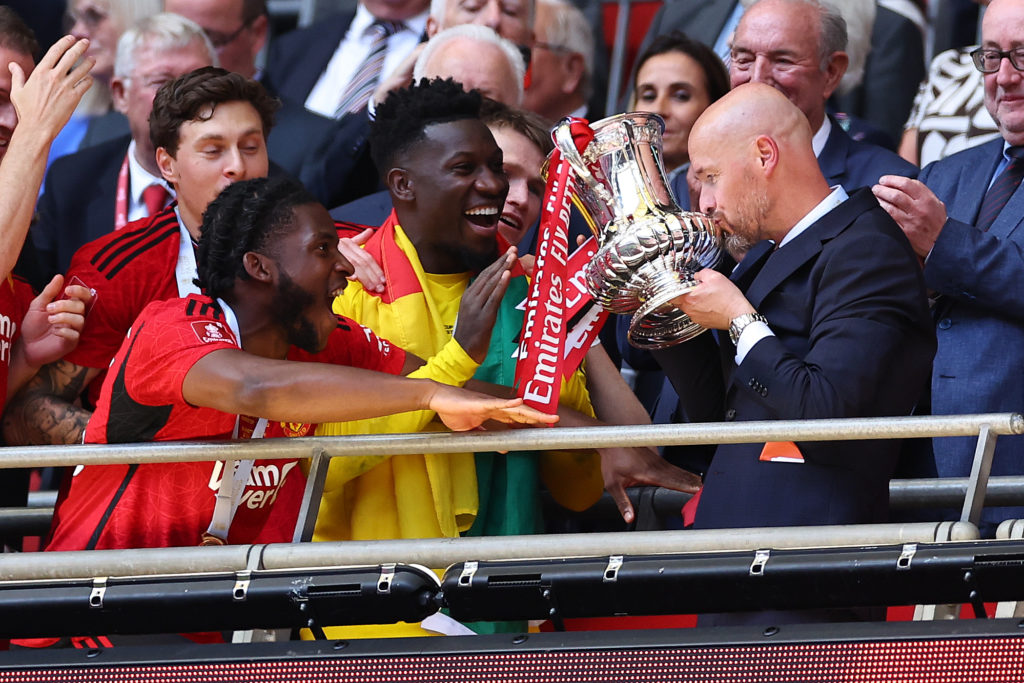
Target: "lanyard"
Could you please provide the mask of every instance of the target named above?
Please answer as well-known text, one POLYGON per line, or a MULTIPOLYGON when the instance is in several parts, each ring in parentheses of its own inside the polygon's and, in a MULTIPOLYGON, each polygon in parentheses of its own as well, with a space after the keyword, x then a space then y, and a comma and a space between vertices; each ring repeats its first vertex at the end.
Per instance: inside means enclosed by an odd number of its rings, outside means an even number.
POLYGON ((127 224, 128 208, 129 157, 126 153, 123 163, 119 172, 116 190, 115 207, 115 220, 114 227, 115 231, 122 229, 127 224))
MULTIPOLYGON (((244 489, 249 479, 254 460, 228 460, 224 464, 221 480, 217 493, 214 512, 210 524, 204 537, 204 544, 220 544, 210 537, 226 542, 231 524, 241 500, 244 489)), ((256 439, 264 437, 268 422, 265 418, 256 419, 246 416, 237 416, 232 435, 232 439, 247 438, 256 439)), ((234 334, 236 341, 240 346, 241 340, 237 320, 232 310, 223 300, 218 299, 218 303, 225 315, 225 319, 234 334)), ((192 253, 191 240, 182 235, 182 243, 187 245, 189 253, 192 253)))

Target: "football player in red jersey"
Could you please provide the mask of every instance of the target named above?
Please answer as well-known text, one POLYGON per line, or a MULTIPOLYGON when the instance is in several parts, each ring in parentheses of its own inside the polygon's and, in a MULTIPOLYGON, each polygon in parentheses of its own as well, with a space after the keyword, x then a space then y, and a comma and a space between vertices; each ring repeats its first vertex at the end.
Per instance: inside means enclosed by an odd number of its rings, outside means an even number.
MULTIPOLYGON (((332 300, 345 286, 352 267, 337 250, 338 235, 326 210, 294 181, 280 178, 247 181, 230 186, 206 211, 199 253, 199 276, 206 294, 150 303, 133 325, 105 378, 96 412, 86 428, 86 443, 272 436, 282 434, 282 421, 307 423, 359 419, 412 410, 433 410, 452 430, 472 429, 487 420, 547 424, 557 419, 522 405, 520 399, 496 398, 426 380, 400 377, 422 363, 352 321, 332 314, 332 300)), ((94 466, 80 468, 56 510, 54 534, 47 550, 195 545, 204 542, 258 543, 290 541, 303 485, 292 460, 220 465, 214 462, 94 466), (230 506, 217 505, 217 492, 233 486, 230 506), (275 505, 291 506, 286 514, 270 512, 275 505)), ((493 275, 496 287, 504 269, 496 268, 493 275)))
POLYGON ((10 444, 80 443, 105 372, 133 321, 148 302, 196 293, 194 241, 198 239, 203 211, 224 187, 239 180, 266 176, 269 168, 265 142, 278 103, 258 83, 222 69, 207 67, 187 73, 162 87, 154 99, 150 131, 159 166, 166 180, 175 187, 177 202, 150 217, 127 224, 125 228, 88 243, 76 252, 67 275, 69 283, 82 284, 96 292, 78 348, 65 358, 45 366, 12 401, 4 420, 4 434, 10 444))

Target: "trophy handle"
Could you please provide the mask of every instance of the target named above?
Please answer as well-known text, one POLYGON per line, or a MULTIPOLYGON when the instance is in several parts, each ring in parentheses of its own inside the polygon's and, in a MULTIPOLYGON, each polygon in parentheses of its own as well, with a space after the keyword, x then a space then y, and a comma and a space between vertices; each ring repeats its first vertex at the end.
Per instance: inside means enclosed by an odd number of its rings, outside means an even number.
MULTIPOLYGON (((624 134, 628 143, 626 147, 629 153, 632 170, 639 175, 639 182, 636 187, 646 209, 645 214, 653 213, 654 208, 663 204, 651 195, 651 190, 655 185, 649 173, 647 164, 639 162, 636 158, 641 147, 636 143, 635 123, 627 118, 622 121, 624 134)), ((634 216, 639 217, 641 213, 634 216)), ((658 163, 657 159, 653 160, 658 163)))

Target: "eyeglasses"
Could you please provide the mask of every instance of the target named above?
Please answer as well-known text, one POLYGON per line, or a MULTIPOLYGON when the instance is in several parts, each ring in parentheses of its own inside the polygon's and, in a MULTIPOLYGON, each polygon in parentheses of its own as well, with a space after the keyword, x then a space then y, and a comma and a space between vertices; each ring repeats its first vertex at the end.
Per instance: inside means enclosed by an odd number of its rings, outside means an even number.
POLYGON ((1001 63, 1004 58, 1008 58, 1012 66, 1019 71, 1024 71, 1024 47, 1020 47, 1004 51, 992 48, 981 47, 969 53, 973 61, 976 68, 983 73, 994 73, 1000 70, 1001 63))
POLYGON ((97 8, 90 6, 81 11, 70 9, 65 12, 63 19, 64 30, 69 31, 76 24, 80 22, 85 26, 87 30, 93 30, 106 20, 110 15, 97 8))
POLYGON ((205 28, 203 29, 215 49, 219 50, 224 48, 233 42, 245 30, 251 25, 254 19, 249 19, 242 24, 237 30, 232 33, 228 34, 214 30, 205 28))

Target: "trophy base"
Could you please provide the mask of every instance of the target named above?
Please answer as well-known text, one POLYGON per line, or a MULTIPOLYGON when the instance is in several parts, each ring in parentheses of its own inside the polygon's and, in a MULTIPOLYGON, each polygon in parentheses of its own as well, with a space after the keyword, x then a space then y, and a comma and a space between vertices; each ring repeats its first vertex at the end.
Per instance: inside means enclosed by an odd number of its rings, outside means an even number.
POLYGON ((684 274, 672 272, 672 282, 666 286, 665 278, 659 283, 652 282, 648 289, 656 291, 636 311, 631 319, 628 335, 629 342, 636 348, 645 349, 656 349, 669 347, 691 339, 707 330, 695 323, 686 314, 671 303, 673 299, 692 290, 697 284, 690 273, 684 274))

